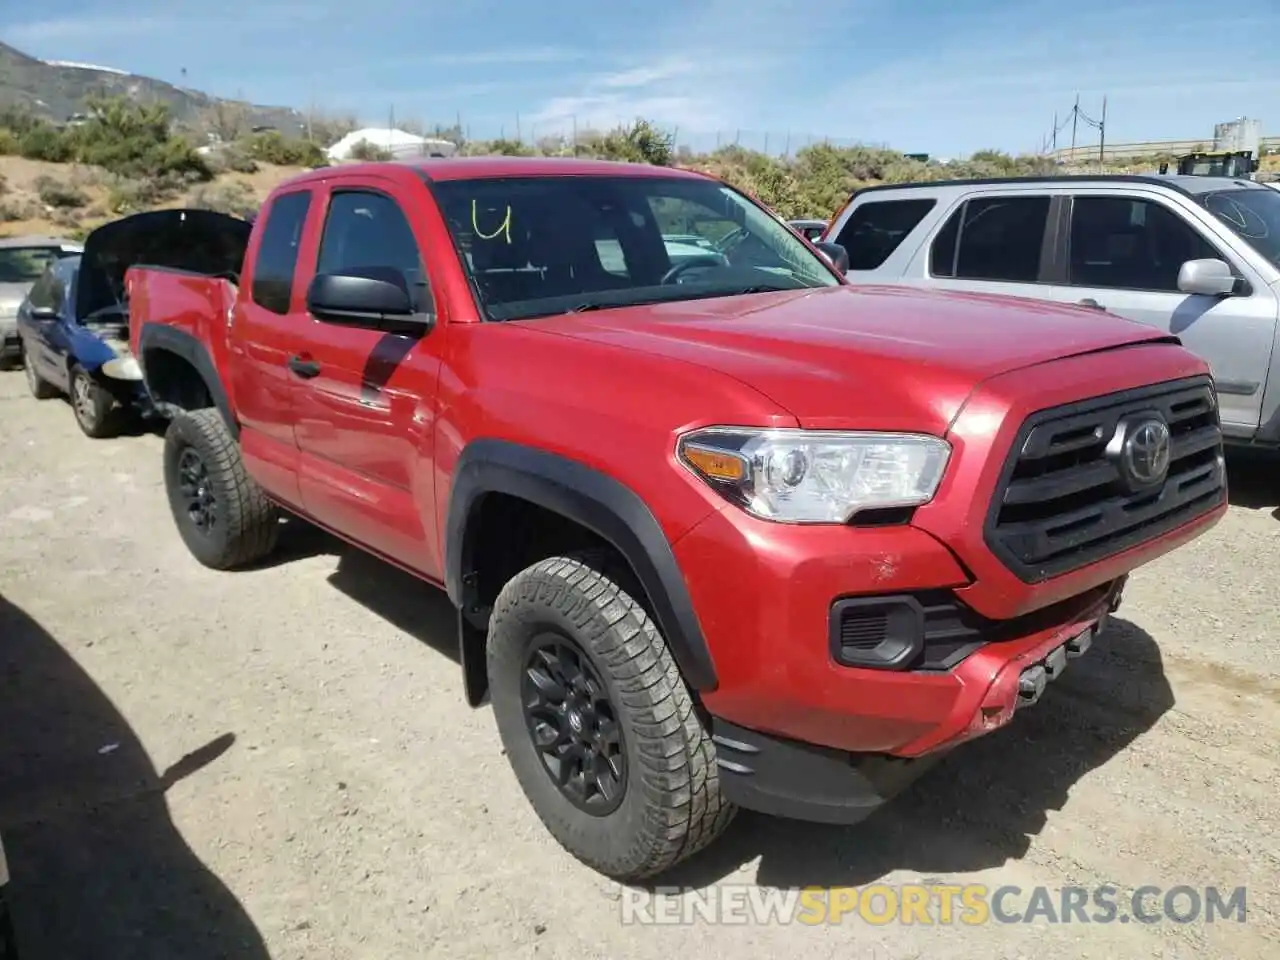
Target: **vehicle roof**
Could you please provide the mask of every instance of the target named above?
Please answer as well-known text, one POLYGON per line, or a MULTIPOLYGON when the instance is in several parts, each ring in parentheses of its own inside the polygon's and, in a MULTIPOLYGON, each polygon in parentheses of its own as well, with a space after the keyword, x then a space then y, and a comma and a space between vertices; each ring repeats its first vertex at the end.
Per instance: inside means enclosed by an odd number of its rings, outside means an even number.
POLYGON ((535 157, 478 156, 470 157, 433 158, 417 157, 349 164, 312 170, 293 179, 290 183, 326 178, 336 173, 378 176, 386 176, 388 167, 409 168, 430 181, 444 181, 507 177, 604 176, 637 177, 670 177, 694 180, 708 180, 715 179, 696 171, 648 164, 567 157, 535 157))
POLYGON ((0 249, 10 249, 32 247, 43 247, 54 246, 79 248, 81 244, 66 238, 62 238, 39 235, 25 235, 21 236, 0 238, 0 249))
POLYGON ((1168 187, 1186 194, 1201 194, 1219 190, 1265 188, 1264 184, 1238 178, 1171 174, 1159 175, 1112 174, 1082 175, 1061 174, 1057 175, 943 180, 873 185, 856 191, 855 195, 873 192, 904 189, 911 190, 936 188, 943 189, 974 186, 996 186, 1006 184, 1094 185, 1099 184, 1130 183, 1168 187))

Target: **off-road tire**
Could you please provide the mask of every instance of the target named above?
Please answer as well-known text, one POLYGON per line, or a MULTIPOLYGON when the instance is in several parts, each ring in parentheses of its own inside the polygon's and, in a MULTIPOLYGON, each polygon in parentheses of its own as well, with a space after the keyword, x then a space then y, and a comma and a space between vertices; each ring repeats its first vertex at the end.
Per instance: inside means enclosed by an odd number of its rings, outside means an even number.
POLYGON ((71 367, 69 382, 71 404, 76 423, 84 434, 93 439, 102 439, 117 436, 123 414, 110 393, 93 379, 78 363, 71 367))
POLYGON ((491 699, 499 732, 516 778, 541 821, 565 850, 595 870, 625 883, 658 875, 711 843, 727 828, 736 810, 722 795, 713 742, 661 634, 640 603, 625 587, 629 572, 617 572, 607 553, 593 552, 542 560, 516 575, 502 589, 495 604, 486 646, 491 699), (527 657, 536 638, 550 631, 571 640, 587 658, 606 688, 622 734, 627 773, 621 805, 602 817, 583 811, 564 795, 544 767, 527 726, 521 688, 527 657))
POLYGON ((166 431, 164 449, 164 479, 171 510, 179 532, 189 550, 200 563, 213 569, 227 570, 248 565, 270 555, 279 540, 280 512, 245 470, 237 443, 221 414, 215 407, 175 413, 166 431), (191 515, 187 500, 181 489, 180 466, 188 450, 203 464, 215 508, 214 522, 207 531, 201 529, 191 515))
POLYGON ((24 350, 22 356, 22 363, 29 390, 33 397, 38 400, 47 400, 58 396, 59 392, 55 386, 44 379, 37 371, 34 366, 34 359, 24 350))

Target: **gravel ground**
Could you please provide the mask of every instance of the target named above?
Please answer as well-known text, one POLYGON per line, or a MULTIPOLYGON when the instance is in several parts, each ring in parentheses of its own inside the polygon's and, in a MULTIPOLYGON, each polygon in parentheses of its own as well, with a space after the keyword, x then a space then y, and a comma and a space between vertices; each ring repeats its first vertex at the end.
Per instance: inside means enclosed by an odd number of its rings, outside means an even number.
POLYGON ((1265 467, 1234 468, 1232 513, 1197 544, 1138 572, 1109 635, 1010 728, 957 752, 889 808, 857 828, 833 829, 742 814, 720 844, 662 881, 701 888, 839 886, 920 881, 997 885, 1248 886, 1248 923, 880 925, 852 917, 839 925, 694 924, 638 927, 621 922, 628 891, 576 864, 536 822, 502 756, 489 709, 469 711, 461 697, 450 610, 442 595, 300 524, 286 534, 284 555, 258 571, 219 575, 195 564, 174 531, 162 492, 159 437, 151 434, 94 442, 79 434, 66 403, 32 401, 19 372, 0 374, 0 681, 0 829, 9 858, 22 960, 275 958, 548 957, 652 958, 729 956, 830 958, 1280 957, 1280 775, 1280 650, 1275 642, 1274 572, 1280 569, 1280 483, 1268 486, 1265 467))

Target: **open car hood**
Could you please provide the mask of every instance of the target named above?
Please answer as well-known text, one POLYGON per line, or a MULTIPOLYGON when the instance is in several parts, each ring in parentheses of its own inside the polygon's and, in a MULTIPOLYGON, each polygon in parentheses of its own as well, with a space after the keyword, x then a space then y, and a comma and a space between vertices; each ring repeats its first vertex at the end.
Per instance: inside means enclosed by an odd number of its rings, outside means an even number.
POLYGON ((162 267, 207 275, 222 276, 238 281, 249 239, 251 222, 232 216, 203 209, 173 209, 144 212, 107 223, 92 231, 85 240, 77 284, 75 317, 82 319, 107 308, 126 306, 124 277, 127 269, 134 266, 162 267))

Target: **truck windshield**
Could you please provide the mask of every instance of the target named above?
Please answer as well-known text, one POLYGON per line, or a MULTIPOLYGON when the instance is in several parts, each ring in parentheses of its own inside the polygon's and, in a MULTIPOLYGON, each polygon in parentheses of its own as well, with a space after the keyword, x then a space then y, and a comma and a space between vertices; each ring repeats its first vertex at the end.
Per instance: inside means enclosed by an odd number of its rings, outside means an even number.
POLYGON ((513 320, 581 310, 838 285, 842 281, 827 262, 804 244, 786 224, 736 191, 716 181, 655 176, 541 176, 436 182, 432 188, 488 319, 513 320))
POLYGON ((1221 221, 1274 264, 1280 265, 1280 192, 1266 189, 1245 189, 1241 188, 1206 193, 1201 198, 1201 203, 1221 221))

